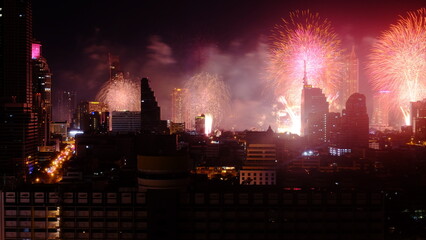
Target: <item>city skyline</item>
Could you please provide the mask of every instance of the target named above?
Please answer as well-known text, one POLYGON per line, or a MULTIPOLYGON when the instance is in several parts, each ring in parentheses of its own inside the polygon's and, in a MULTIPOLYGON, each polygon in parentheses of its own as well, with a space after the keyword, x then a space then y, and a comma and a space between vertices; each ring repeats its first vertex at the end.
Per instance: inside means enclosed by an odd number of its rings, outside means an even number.
POLYGON ((374 1, 370 3, 341 3, 337 1, 326 1, 322 4, 314 1, 291 1, 287 3, 272 2, 267 5, 253 2, 241 3, 214 4, 210 1, 203 4, 187 1, 180 4, 174 3, 165 6, 155 3, 118 3, 107 2, 100 4, 93 2, 83 9, 77 4, 60 7, 48 1, 41 3, 34 3, 34 22, 35 36, 43 45, 45 54, 54 75, 57 88, 66 88, 77 91, 80 100, 90 100, 108 80, 108 53, 119 55, 123 72, 130 72, 133 76, 138 78, 146 76, 154 80, 151 85, 155 91, 165 119, 171 119, 172 106, 170 94, 173 88, 181 88, 186 80, 201 71, 206 71, 220 76, 230 88, 231 96, 230 107, 238 119, 231 118, 220 127, 229 129, 236 127, 241 130, 254 128, 266 129, 269 124, 274 125, 273 106, 278 100, 272 96, 264 78, 266 56, 270 47, 269 40, 275 25, 280 24, 293 11, 299 9, 319 13, 321 17, 328 19, 342 42, 342 48, 349 53, 354 45, 356 54, 360 60, 360 92, 366 95, 369 114, 372 115, 372 92, 365 69, 366 57, 372 42, 404 13, 423 7, 421 1, 396 2, 374 1), (52 6, 63 10, 60 17, 53 13, 59 19, 63 19, 60 24, 54 24, 44 15, 52 6), (81 11, 88 12, 82 19, 67 17, 81 11), (61 38, 47 29, 55 29, 62 33, 61 38), (145 14, 141 19, 137 19, 138 9, 145 14), (214 10, 221 14, 217 17, 212 16, 214 10), (235 9, 240 10, 239 15, 233 14, 235 9), (67 58, 61 57, 68 51, 67 58), (68 27, 64 33, 63 27, 68 27), (120 18, 125 13, 126 17, 120 18))
POLYGON ((426 235, 426 99, 415 100, 426 96, 426 7, 418 0, 357 2, 299 0, 295 1, 181 1, 177 2, 141 1, 81 1, 65 2, 22 0, 0 0, 0 240, 35 239, 154 239, 423 239, 426 235))

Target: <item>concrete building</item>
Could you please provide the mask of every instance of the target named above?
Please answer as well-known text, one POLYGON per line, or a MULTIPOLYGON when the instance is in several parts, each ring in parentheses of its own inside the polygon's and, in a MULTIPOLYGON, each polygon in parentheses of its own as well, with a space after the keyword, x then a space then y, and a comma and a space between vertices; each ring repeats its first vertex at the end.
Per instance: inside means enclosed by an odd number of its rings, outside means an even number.
POLYGON ((210 187, 209 190, 203 189, 184 191, 152 189, 146 192, 96 191, 90 190, 68 190, 12 191, 0 192, 1 221, 0 228, 3 239, 95 239, 183 239, 298 239, 302 238, 331 239, 384 239, 384 207, 383 197, 380 193, 347 191, 330 192, 324 191, 285 190, 274 187, 251 187, 240 186, 231 188, 210 187))

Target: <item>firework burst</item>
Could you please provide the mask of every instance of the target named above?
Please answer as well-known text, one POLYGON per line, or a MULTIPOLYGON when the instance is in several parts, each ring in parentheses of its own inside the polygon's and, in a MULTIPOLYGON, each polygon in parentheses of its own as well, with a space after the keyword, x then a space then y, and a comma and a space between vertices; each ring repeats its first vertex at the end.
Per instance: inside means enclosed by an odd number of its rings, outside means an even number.
POLYGON ((132 80, 126 79, 120 74, 103 85, 101 89, 97 95, 97 100, 106 103, 108 106, 109 111, 140 111, 140 85, 132 80))
POLYGON ((332 99, 337 96, 341 78, 339 77, 342 69, 340 41, 336 34, 332 28, 330 21, 320 18, 319 14, 314 14, 307 10, 305 11, 297 11, 290 13, 289 19, 283 19, 283 24, 275 28, 274 37, 274 42, 271 49, 270 58, 268 69, 268 78, 275 90, 278 99, 284 106, 284 110, 287 116, 291 117, 290 125, 279 123, 279 127, 280 131, 289 131, 295 133, 300 133, 300 116, 301 94, 303 86, 302 80, 304 75, 304 62, 306 62, 306 70, 309 84, 321 88, 328 98, 332 99))
POLYGON ((185 98, 185 106, 189 107, 188 112, 192 122, 196 116, 203 114, 207 115, 207 114, 211 115, 213 122, 213 127, 217 129, 223 118, 223 116, 229 108, 230 96, 229 90, 225 82, 216 75, 207 73, 199 73, 185 82, 184 87, 189 90, 185 98))
POLYGON ((372 86, 376 91, 385 90, 390 90, 394 96, 385 107, 397 111, 402 111, 406 125, 410 125, 410 117, 409 106, 410 102, 421 100, 426 96, 426 7, 415 11, 409 12, 404 16, 400 16, 396 24, 391 25, 389 29, 383 33, 373 45, 372 52, 369 56, 368 68, 370 73, 372 86))

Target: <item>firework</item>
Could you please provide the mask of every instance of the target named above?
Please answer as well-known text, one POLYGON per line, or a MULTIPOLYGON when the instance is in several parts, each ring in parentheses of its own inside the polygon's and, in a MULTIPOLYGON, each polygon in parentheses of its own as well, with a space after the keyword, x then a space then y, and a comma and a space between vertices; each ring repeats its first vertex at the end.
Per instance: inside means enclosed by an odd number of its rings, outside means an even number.
POLYGON ((188 89, 188 94, 184 97, 185 104, 188 108, 189 116, 192 122, 196 116, 203 114, 207 115, 210 114, 214 120, 214 128, 218 127, 222 120, 224 115, 228 109, 228 105, 230 100, 230 96, 228 88, 224 81, 220 79, 217 75, 206 73, 200 73, 190 78, 190 79, 185 82, 185 88, 188 89))
POLYGON ((274 41, 271 51, 268 69, 268 75, 278 97, 279 101, 283 106, 284 113, 278 114, 287 116, 290 121, 285 121, 285 124, 279 123, 279 131, 289 131, 295 133, 300 133, 300 116, 301 94, 303 86, 304 68, 304 62, 306 62, 306 70, 308 79, 308 83, 315 87, 321 88, 326 95, 328 99, 335 99, 338 94, 338 90, 341 80, 340 76, 342 68, 340 41, 331 26, 331 23, 326 19, 319 18, 319 14, 314 14, 308 11, 296 11, 291 13, 288 20, 283 19, 283 25, 277 26, 275 30, 274 41))
POLYGON ((132 80, 126 79, 121 75, 116 76, 116 77, 104 84, 100 91, 97 95, 97 100, 106 103, 108 106, 109 111, 140 111, 140 85, 132 80))
POLYGON ((389 29, 383 33, 373 45, 372 52, 369 56, 368 68, 370 73, 373 88, 378 91, 383 90, 390 90, 393 96, 385 107, 395 111, 402 111, 406 125, 410 125, 410 117, 409 106, 410 102, 421 100, 426 96, 426 9, 423 8, 416 11, 409 12, 404 16, 400 16, 396 24, 391 25, 389 29))
POLYGON ((207 137, 212 131, 213 122, 213 118, 211 114, 206 114, 205 117, 205 133, 207 137))

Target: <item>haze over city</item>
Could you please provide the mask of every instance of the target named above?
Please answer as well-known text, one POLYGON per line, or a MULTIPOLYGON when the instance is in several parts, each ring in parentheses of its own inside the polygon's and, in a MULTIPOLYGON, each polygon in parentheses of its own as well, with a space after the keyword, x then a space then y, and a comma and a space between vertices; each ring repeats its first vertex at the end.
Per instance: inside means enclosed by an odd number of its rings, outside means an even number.
POLYGON ((0 240, 148 239, 153 240, 176 239, 253 239, 378 239, 426 239, 426 4, 425 0, 387 1, 316 1, 312 0, 266 1, 197 1, 193 0, 173 1, 106 1, 0 0, 0 240))
POLYGON ((151 79, 164 119, 171 119, 171 93, 173 88, 181 88, 190 77, 201 72, 206 72, 220 76, 229 87, 231 100, 229 106, 233 114, 222 121, 221 128, 242 130, 255 128, 265 129, 270 125, 277 129, 274 107, 278 102, 266 70, 273 45, 274 28, 278 25, 283 25, 282 19, 289 19, 290 12, 297 10, 308 10, 319 15, 323 19, 328 19, 341 44, 342 51, 350 52, 353 45, 360 62, 359 71, 359 90, 367 96, 369 116, 373 115, 372 89, 366 69, 367 56, 371 51, 371 44, 392 24, 396 23, 398 16, 425 6, 423 1, 362 1, 352 2, 330 1, 270 1, 262 3, 257 1, 234 2, 218 1, 199 2, 195 1, 171 2, 134 2, 130 1, 116 2, 94 1, 88 2, 58 3, 52 0, 34 3, 34 21, 35 37, 43 43, 43 53, 49 61, 54 75, 56 89, 76 91, 78 100, 93 100, 103 84, 108 81, 108 53, 119 56, 122 70, 131 74, 135 79, 145 76, 151 79))

